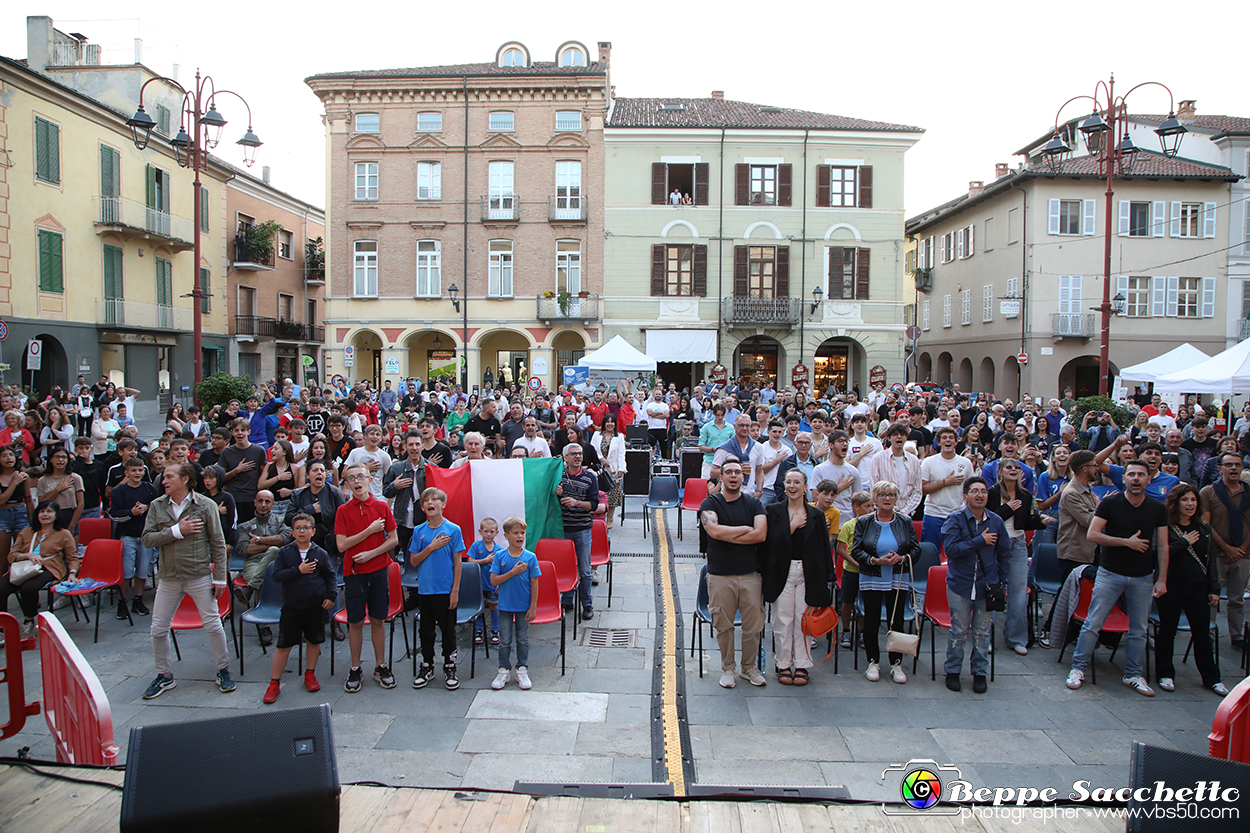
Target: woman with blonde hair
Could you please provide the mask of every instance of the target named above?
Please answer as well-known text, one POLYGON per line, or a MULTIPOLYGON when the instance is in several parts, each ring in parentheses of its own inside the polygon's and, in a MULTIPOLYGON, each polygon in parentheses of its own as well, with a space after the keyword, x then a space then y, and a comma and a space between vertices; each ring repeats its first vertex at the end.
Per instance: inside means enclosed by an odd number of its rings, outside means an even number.
MULTIPOLYGON (((874 682, 880 680, 879 655, 879 632, 883 609, 889 618, 889 629, 903 632, 907 592, 911 590, 911 568, 920 551, 912 520, 894 510, 900 489, 891 481, 879 481, 872 487, 871 494, 875 511, 857 518, 851 552, 860 569, 860 590, 864 608, 864 646, 868 661, 867 680, 874 682)), ((891 680, 902 685, 908 679, 901 666, 902 653, 889 653, 891 680)))

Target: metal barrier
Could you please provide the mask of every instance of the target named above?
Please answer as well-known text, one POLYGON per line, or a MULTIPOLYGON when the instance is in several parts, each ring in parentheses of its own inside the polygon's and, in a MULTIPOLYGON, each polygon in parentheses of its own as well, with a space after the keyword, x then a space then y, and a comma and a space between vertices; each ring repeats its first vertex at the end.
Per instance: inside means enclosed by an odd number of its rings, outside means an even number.
POLYGON ((41 705, 36 701, 28 703, 25 700, 24 673, 21 653, 26 650, 35 650, 35 639, 21 640, 19 621, 11 614, 0 612, 0 632, 4 634, 5 643, 0 654, 4 660, 4 665, 0 667, 0 684, 6 685, 8 690, 8 721, 0 727, 0 740, 6 739, 20 732, 25 725, 27 717, 39 714, 41 705))
POLYGON ((51 613, 41 613, 37 620, 46 723, 56 743, 58 763, 113 765, 117 763, 119 748, 114 741, 111 711, 106 695, 96 675, 60 622, 51 613))
POLYGON ((1209 736, 1209 756, 1246 763, 1250 763, 1250 678, 1246 678, 1229 692, 1218 707, 1209 736))

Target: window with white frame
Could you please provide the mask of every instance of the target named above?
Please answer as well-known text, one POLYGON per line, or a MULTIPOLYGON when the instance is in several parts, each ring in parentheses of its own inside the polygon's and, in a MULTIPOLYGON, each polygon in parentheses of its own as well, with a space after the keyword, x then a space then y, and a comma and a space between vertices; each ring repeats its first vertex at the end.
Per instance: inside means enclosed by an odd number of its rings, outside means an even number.
POLYGON ((853 166, 849 167, 831 166, 829 170, 830 174, 830 207, 856 207, 857 195, 857 181, 858 167, 853 166))
POLYGON ((419 112, 417 118, 417 132, 441 132, 443 119, 441 112, 419 112))
POLYGON ((570 46, 562 51, 559 57, 559 65, 562 67, 581 67, 586 65, 586 55, 582 50, 576 47, 570 46))
POLYGON ((514 204, 514 163, 510 161, 493 161, 488 164, 488 183, 490 206, 492 217, 511 218, 514 204))
POLYGON ((966 259, 973 256, 975 249, 975 243, 974 241, 975 231, 973 224, 961 229, 957 233, 957 253, 959 259, 966 259))
POLYGON ((354 296, 359 297, 377 297, 378 291, 378 241, 361 240, 354 243, 354 296))
POLYGON ((417 163, 417 190, 416 199, 421 200, 441 200, 441 162, 422 161, 417 163))
MULTIPOLYGON (((1153 217, 1154 207, 1150 201, 1132 201, 1122 200, 1119 205, 1119 236, 1140 237, 1152 237, 1155 221, 1153 217)), ((1163 223, 1160 218, 1156 222, 1163 223)), ((1159 205, 1161 210, 1161 201, 1159 205)))
POLYGON ((1177 306, 1176 317, 1195 318, 1199 317, 1199 310, 1201 279, 1197 277, 1180 277, 1178 281, 1177 306))
POLYGON ((955 256, 954 251, 954 236, 953 232, 948 232, 941 237, 941 263, 945 264, 953 261, 955 256))
POLYGON ((992 235, 994 229, 993 218, 986 218, 984 222, 984 226, 982 244, 984 251, 991 251, 994 245, 994 239, 992 235))
POLYGON ((281 228, 278 233, 278 238, 277 253, 279 257, 290 260, 293 259, 293 236, 292 232, 281 228))
POLYGON ((514 48, 510 48, 505 51, 500 60, 500 67, 522 67, 526 66, 526 61, 524 53, 520 49, 514 48))
POLYGON ((513 293, 513 251, 512 240, 492 240, 489 244, 488 295, 492 297, 511 297, 513 293))
POLYGON ((355 200, 377 200, 379 191, 378 162, 356 162, 355 167, 355 200))
POLYGON ((577 218, 581 216, 582 203, 581 184, 581 161, 557 161, 556 166, 556 218, 577 218))
POLYGON ((359 133, 380 133, 380 115, 376 113, 360 113, 355 115, 354 128, 354 132, 359 133))
POLYGON ((555 115, 555 130, 558 132, 574 132, 581 131, 582 127, 582 115, 580 111, 557 111, 555 115))
POLYGON ((992 322, 993 318, 994 294, 994 288, 992 284, 984 286, 983 291, 983 322, 992 322))
POLYGON ((749 204, 754 205, 776 205, 777 189, 777 165, 750 165, 749 175, 750 179, 749 204))
POLYGON ((1196 238, 1201 236, 1202 203, 1178 202, 1171 202, 1171 237, 1196 238))
POLYGON ((962 296, 961 325, 970 325, 971 321, 971 305, 972 292, 969 288, 961 293, 962 296))
POLYGON ((1012 208, 1008 210, 1007 227, 1007 241, 1008 245, 1013 245, 1020 241, 1021 226, 1020 208, 1012 208))
POLYGON ((950 328, 952 325, 951 320, 952 300, 952 296, 948 294, 943 297, 943 328, 950 328))
POLYGON ((581 264, 580 260, 581 248, 580 241, 574 240, 562 240, 557 242, 556 279, 556 292, 566 291, 573 295, 581 291, 580 279, 581 275, 581 264))
MULTIPOLYGON (((930 331, 930 325, 931 300, 927 298, 923 300, 922 309, 922 331, 930 331)), ((1250 285, 1249 281, 1246 285, 1250 285)))
POLYGON ((1058 312, 1063 320, 1060 324, 1065 328, 1062 332, 1082 332, 1078 322, 1081 314, 1082 294, 1082 275, 1059 275, 1059 289, 1058 312))
POLYGON ((417 244, 417 258, 416 295, 423 297, 437 297, 441 295, 441 243, 436 240, 420 240, 417 244))
POLYGON ((930 236, 923 241, 923 254, 920 265, 922 268, 929 269, 935 265, 935 240, 934 236, 930 236))
POLYGON ((1146 276, 1127 276, 1124 281, 1125 313, 1128 317, 1139 318, 1150 317, 1150 278, 1146 276))
POLYGON ((514 129, 514 113, 507 111, 494 111, 489 114, 488 121, 488 131, 493 132, 512 132, 514 129))
MULTIPOLYGON (((1250 319, 1250 280, 1242 280, 1242 294, 1241 317, 1243 320, 1250 319)), ((1247 162, 1250 163, 1250 158, 1247 162)))
POLYGON ((1081 231, 1082 200, 1074 200, 1054 199, 1049 201, 1051 214, 1050 219, 1051 234, 1062 235, 1079 235, 1081 231))
POLYGON ((1019 288, 1019 278, 1009 278, 1007 281, 1006 295, 1016 301, 1014 308, 1009 304, 1007 312, 1003 313, 1003 318, 1015 318, 1019 316, 1019 310, 1023 303, 1023 299, 1020 297, 1019 288))

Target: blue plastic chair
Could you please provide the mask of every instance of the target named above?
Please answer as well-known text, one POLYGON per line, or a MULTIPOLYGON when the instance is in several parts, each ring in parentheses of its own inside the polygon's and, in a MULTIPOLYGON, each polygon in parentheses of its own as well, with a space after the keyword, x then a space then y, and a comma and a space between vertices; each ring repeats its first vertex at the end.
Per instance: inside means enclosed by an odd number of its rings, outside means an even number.
MULTIPOLYGON (((279 623, 282 605, 282 588, 273 577, 276 561, 270 563, 266 568, 257 605, 241 614, 242 622, 256 625, 259 639, 261 626, 274 626, 279 623)), ((244 651, 240 650, 240 677, 244 674, 244 651)), ((300 665, 302 669, 302 640, 299 646, 300 665)), ((268 653, 262 640, 261 641, 262 653, 268 653)))
POLYGON ((675 476, 667 475, 654 478, 651 482, 649 492, 648 499, 643 508, 643 533, 646 537, 650 516, 647 510, 654 509, 662 511, 669 508, 680 508, 680 501, 678 481, 675 476))
MULTIPOLYGON (((700 679, 704 675, 703 663, 703 624, 711 626, 710 601, 707 580, 707 568, 705 564, 701 569, 695 608, 692 619, 691 656, 695 655, 695 641, 697 633, 700 679)), ((759 655, 757 659, 758 666, 762 673, 764 666, 762 631, 759 655)), ((735 615, 734 624, 735 628, 741 627, 742 623, 740 610, 735 615)))
MULTIPOLYGON (((461 566, 461 576, 459 590, 457 612, 457 625, 472 623, 481 616, 483 620, 483 629, 486 630, 484 597, 481 579, 481 565, 464 561, 461 566)), ((473 640, 471 652, 471 669, 470 678, 474 678, 475 670, 476 640, 473 640)), ((486 657, 489 658, 488 647, 489 640, 483 639, 483 645, 486 657)))

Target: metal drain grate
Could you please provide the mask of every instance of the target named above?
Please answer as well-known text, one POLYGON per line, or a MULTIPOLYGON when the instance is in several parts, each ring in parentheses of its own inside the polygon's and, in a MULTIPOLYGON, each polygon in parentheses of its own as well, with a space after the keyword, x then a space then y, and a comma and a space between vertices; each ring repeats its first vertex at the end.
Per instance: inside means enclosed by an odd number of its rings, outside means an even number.
POLYGON ((637 629, 584 628, 582 632, 580 645, 584 647, 615 648, 631 648, 636 647, 637 629))

